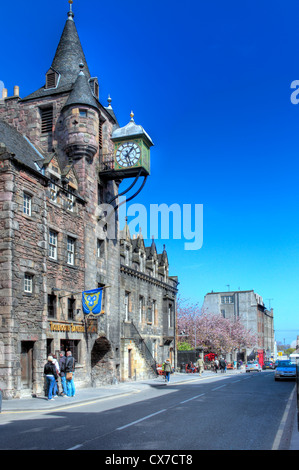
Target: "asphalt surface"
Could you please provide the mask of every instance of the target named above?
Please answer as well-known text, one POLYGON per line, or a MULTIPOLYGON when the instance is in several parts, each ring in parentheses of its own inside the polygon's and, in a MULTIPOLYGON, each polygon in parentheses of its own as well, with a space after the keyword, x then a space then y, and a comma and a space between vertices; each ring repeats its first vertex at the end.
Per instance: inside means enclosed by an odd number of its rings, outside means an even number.
MULTIPOLYGON (((1 423, 1 417, 6 418, 13 415, 23 415, 27 413, 42 411, 50 411, 75 408, 79 405, 106 400, 113 397, 124 396, 129 394, 136 393, 156 385, 162 384, 164 380, 161 376, 154 379, 122 383, 109 386, 104 386, 97 388, 76 389, 76 396, 67 398, 57 397, 53 401, 49 401, 44 397, 34 397, 2 401, 2 412, 0 415, 0 425, 1 423)), ((285 412, 278 430, 276 440, 274 444, 274 451, 276 444, 278 450, 278 444, 287 423, 292 426, 292 431, 289 444, 289 450, 299 450, 298 412, 297 407, 296 387, 294 382, 294 388, 290 398, 286 406, 285 412)), ((199 379, 198 374, 175 373, 171 375, 171 385, 182 383, 191 383, 199 379)), ((205 371, 200 380, 202 380, 217 376, 214 372, 205 371)), ((226 376, 231 376, 241 374, 245 374, 245 371, 227 371, 226 376)))

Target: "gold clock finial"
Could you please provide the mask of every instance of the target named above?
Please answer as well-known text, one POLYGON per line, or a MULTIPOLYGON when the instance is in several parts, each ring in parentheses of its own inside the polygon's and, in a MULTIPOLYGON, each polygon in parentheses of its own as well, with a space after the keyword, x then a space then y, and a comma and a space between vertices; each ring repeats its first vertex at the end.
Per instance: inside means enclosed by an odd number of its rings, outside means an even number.
POLYGON ((68 2, 70 5, 70 11, 72 11, 73 0, 69 0, 68 2))
POLYGON ((130 114, 131 120, 132 121, 134 121, 134 114, 132 110, 130 114))

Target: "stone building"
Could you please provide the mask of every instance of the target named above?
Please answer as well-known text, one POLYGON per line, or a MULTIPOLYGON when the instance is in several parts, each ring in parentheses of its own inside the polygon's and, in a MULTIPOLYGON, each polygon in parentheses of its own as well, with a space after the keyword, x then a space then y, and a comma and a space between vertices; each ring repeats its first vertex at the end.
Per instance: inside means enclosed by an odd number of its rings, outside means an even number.
MULTIPOLYGON (((256 358, 259 351, 263 351, 265 356, 269 358, 274 351, 274 318, 273 309, 267 310, 263 302, 263 298, 252 290, 244 291, 239 291, 217 292, 211 292, 205 295, 202 309, 206 312, 217 313, 228 319, 240 318, 244 326, 256 336, 257 342, 254 347, 240 352, 244 361, 247 357, 256 358)), ((229 357, 229 362, 237 358, 229 357)))
MULTIPOLYGON (((117 146, 116 141, 127 127, 120 128, 110 102, 104 107, 99 100, 99 82, 90 73, 74 21, 74 15, 71 8, 54 57, 45 77, 45 85, 22 99, 19 95, 19 88, 15 87, 13 97, 4 88, 0 104, 0 386, 5 398, 15 398, 29 394, 41 394, 44 386, 43 367, 49 353, 56 354, 61 350, 71 350, 76 360, 76 382, 79 387, 102 384, 148 376, 154 372, 155 361, 160 362, 170 355, 174 365, 175 349, 175 318, 177 279, 169 276, 166 250, 158 254, 154 243, 146 249, 141 235, 131 239, 126 226, 123 232, 119 231, 118 210, 118 190, 121 179, 131 175, 128 167, 118 176, 102 173, 103 165, 109 164, 117 146), (105 286, 101 313, 98 317, 84 316, 81 302, 82 292, 105 286), (107 237, 107 215, 99 208, 112 201, 115 237, 107 237)), ((128 136, 139 144, 141 138, 140 150, 148 166, 150 139, 141 126, 136 126, 132 116, 128 127, 140 134, 128 136)))

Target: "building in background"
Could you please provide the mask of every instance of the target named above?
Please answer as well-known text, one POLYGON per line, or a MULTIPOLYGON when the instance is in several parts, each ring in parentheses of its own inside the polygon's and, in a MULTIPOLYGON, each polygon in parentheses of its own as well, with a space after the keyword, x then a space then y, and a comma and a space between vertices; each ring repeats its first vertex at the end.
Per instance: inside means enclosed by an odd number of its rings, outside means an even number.
POLYGON ((90 73, 74 21, 74 14, 71 7, 53 60, 44 77, 44 86, 21 99, 19 87, 14 87, 13 97, 4 88, 0 105, 0 381, 0 386, 5 398, 15 398, 30 394, 42 394, 44 385, 43 368, 48 354, 71 350, 76 360, 76 382, 79 387, 102 384, 148 376, 154 373, 154 362, 161 362, 171 355, 174 361, 175 342, 175 309, 177 280, 169 276, 166 250, 159 255, 154 246, 146 248, 140 236, 134 239, 119 230, 117 203, 119 183, 126 178, 147 177, 150 173, 150 155, 151 139, 141 126, 135 124, 133 117, 125 127, 119 127, 110 99, 106 107, 99 102, 99 80, 90 73), (82 292, 104 287, 102 311, 97 317, 84 317, 81 300, 82 292), (112 219, 115 237, 107 237, 106 230, 112 219), (110 222, 102 207, 107 204, 113 208, 110 222))
MULTIPOLYGON (((257 344, 252 348, 238 353, 243 360, 257 358, 259 351, 263 351, 264 358, 270 358, 274 351, 274 318, 273 309, 267 311, 262 297, 253 290, 243 291, 216 292, 211 292, 205 295, 203 306, 203 311, 222 315, 224 318, 233 319, 239 318, 246 329, 251 331, 257 338, 257 344)), ((237 359, 235 358, 229 358, 230 361, 237 359)))

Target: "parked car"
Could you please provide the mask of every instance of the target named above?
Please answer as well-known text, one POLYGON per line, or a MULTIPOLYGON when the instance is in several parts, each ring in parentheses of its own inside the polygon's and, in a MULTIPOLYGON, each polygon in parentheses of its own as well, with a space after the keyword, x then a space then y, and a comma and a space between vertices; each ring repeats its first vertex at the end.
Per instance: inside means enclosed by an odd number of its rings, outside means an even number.
POLYGON ((262 368, 260 364, 256 361, 252 362, 248 362, 246 365, 246 372, 257 371, 257 372, 261 372, 262 370, 262 368))
POLYGON ((296 377, 296 364, 293 363, 289 361, 279 361, 275 370, 275 381, 283 379, 289 379, 287 378, 295 379, 296 377))
POLYGON ((271 361, 265 361, 265 362, 262 368, 265 370, 266 369, 275 369, 275 364, 271 361))

